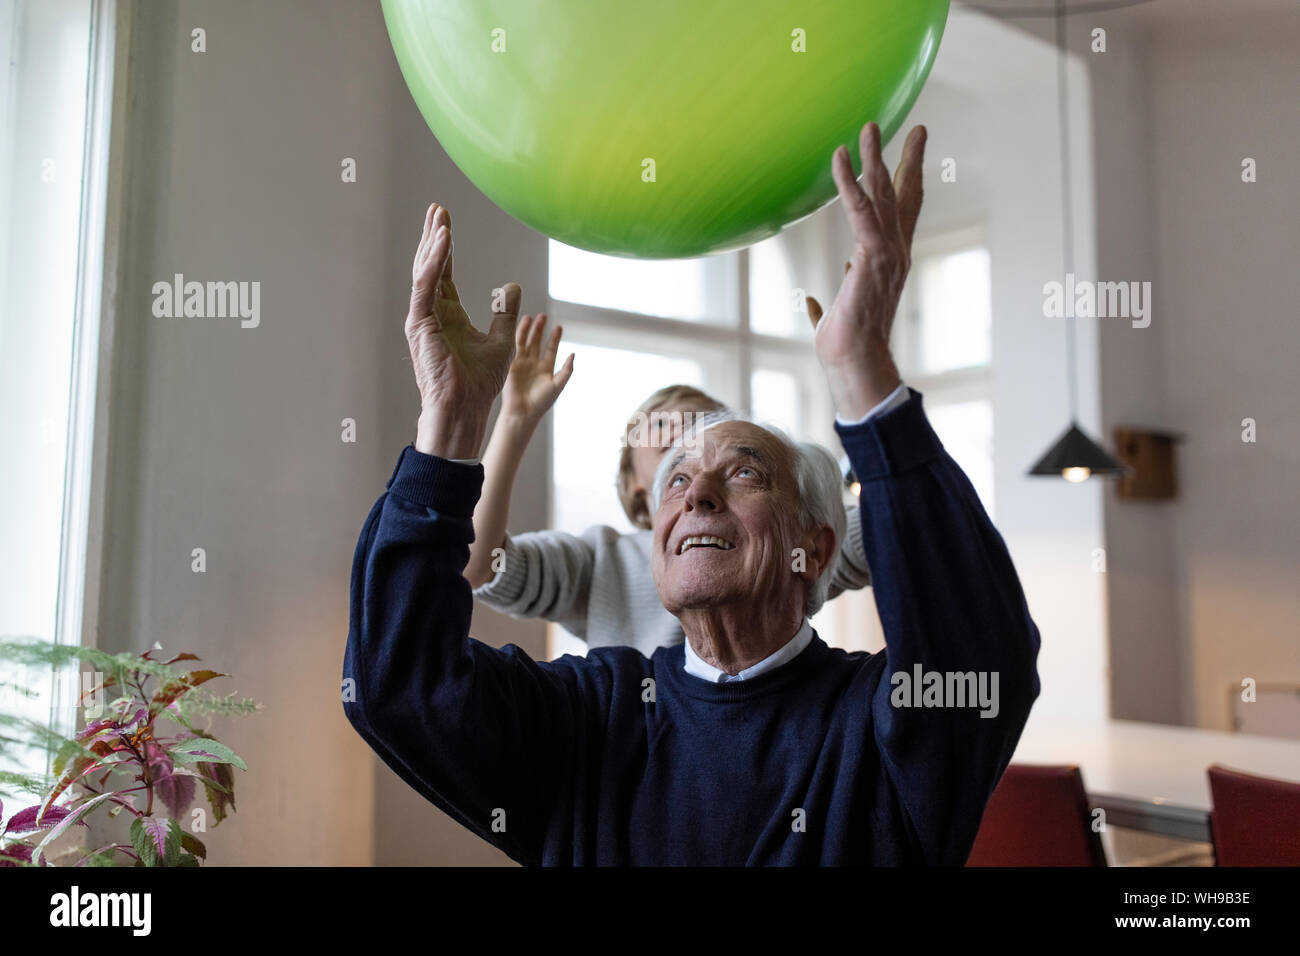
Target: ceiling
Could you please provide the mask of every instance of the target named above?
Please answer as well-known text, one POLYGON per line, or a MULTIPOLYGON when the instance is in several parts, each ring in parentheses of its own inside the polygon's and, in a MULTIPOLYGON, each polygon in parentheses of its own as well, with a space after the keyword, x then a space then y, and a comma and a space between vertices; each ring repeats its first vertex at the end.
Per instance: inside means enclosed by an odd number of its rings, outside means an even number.
MULTIPOLYGON (((1067 9, 1083 12, 1108 10, 1112 17, 1131 16, 1136 22, 1152 27, 1263 13, 1297 12, 1296 0, 1141 0, 1135 3, 1131 0, 1066 0, 1067 9)), ((1056 0, 954 0, 954 4, 978 8, 996 15, 1009 16, 1014 19, 1052 17, 1056 0)))

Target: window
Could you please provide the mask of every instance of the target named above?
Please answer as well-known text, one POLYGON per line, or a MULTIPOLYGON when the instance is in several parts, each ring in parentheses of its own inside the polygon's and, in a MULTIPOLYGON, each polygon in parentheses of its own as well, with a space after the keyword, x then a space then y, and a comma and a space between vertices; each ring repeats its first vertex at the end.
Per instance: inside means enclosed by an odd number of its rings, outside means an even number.
POLYGON ((648 395, 668 382, 706 388, 704 365, 695 358, 570 341, 568 351, 575 353, 575 373, 564 394, 564 401, 557 405, 552 434, 554 470, 553 475, 553 527, 578 530, 602 523, 626 532, 634 530, 616 501, 616 466, 621 450, 624 428, 631 411, 648 395))
POLYGON ((989 253, 981 246, 939 252, 933 251, 935 243, 930 242, 930 253, 922 253, 916 261, 912 281, 911 308, 906 314, 910 322, 905 325, 903 362, 913 374, 931 376, 959 369, 987 366, 991 351, 991 302, 989 284, 989 253))
POLYGON ((802 300, 800 285, 796 278, 788 241, 783 234, 753 245, 748 249, 749 283, 751 308, 749 325, 756 334, 811 340, 812 330, 802 300))
POLYGON ((975 227, 915 241, 912 268, 895 323, 893 338, 895 355, 905 382, 925 394, 927 416, 946 448, 968 476, 992 518, 995 500, 993 483, 992 328, 991 261, 981 229, 975 227))
POLYGON ((595 254, 551 240, 549 244, 549 294, 551 299, 600 308, 680 320, 734 325, 737 318, 737 273, 735 256, 677 260, 647 261, 595 254))
MULTIPOLYGON (((691 384, 802 439, 818 441, 841 454, 832 425, 834 411, 812 345, 812 336, 786 235, 777 237, 736 253, 693 260, 646 262, 597 255, 550 242, 550 317, 564 325, 567 349, 576 353, 574 377, 553 412, 552 526, 576 533, 597 523, 632 531, 615 493, 617 464, 626 419, 651 392, 670 383, 691 384)), ((927 410, 938 433, 992 512, 992 408, 990 397, 991 314, 988 253, 978 232, 967 231, 916 243, 913 269, 896 324, 894 345, 905 380, 926 394, 927 410)), ((827 604, 812 623, 829 643, 850 649, 879 649, 884 643, 870 590, 844 595, 827 604)), ((554 625, 550 632, 551 655, 586 652, 583 643, 554 625)))
MULTIPOLYGON (((550 317, 565 326, 566 349, 575 352, 575 375, 553 412, 552 527, 578 532, 597 523, 632 531, 616 495, 616 473, 624 428, 631 413, 654 390, 675 383, 694 385, 735 408, 746 410, 801 437, 833 438, 829 400, 812 348, 805 314, 795 311, 789 273, 768 268, 768 260, 780 259, 779 239, 764 243, 764 269, 756 274, 749 266, 755 250, 690 260, 640 261, 592 254, 551 241, 549 271, 550 317), (747 302, 765 301, 761 331, 754 328, 747 302), (783 325, 778 312, 790 302, 790 320, 783 325)), ((585 645, 554 626, 551 630, 551 655, 585 652, 585 645)))
MULTIPOLYGON (((4 448, 0 487, 0 638, 79 643, 82 635, 84 578, 90 503, 89 487, 93 411, 96 391, 111 77, 113 5, 101 0, 0 0, 0 52, 8 78, 0 101, 0 179, 7 187, 0 200, 0 447, 4 448)), ((75 669, 50 681, 0 665, 0 710, 71 732, 79 686, 75 669), (14 692, 15 686, 36 694, 30 697, 14 692)), ((4 769, 38 776, 48 771, 45 752, 10 750, 4 769)))

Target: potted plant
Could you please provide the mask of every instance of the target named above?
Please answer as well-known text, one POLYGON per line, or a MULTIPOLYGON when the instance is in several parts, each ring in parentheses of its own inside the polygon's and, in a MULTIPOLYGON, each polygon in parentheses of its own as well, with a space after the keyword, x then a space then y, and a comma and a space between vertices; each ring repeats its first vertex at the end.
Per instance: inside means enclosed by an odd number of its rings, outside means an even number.
MULTIPOLYGON (((193 721, 199 715, 241 716, 259 709, 253 700, 214 696, 202 685, 226 675, 207 669, 185 669, 200 658, 185 652, 160 661, 160 644, 141 654, 111 654, 91 648, 64 646, 38 641, 0 641, 0 661, 53 668, 56 674, 73 661, 89 665, 95 678, 77 700, 83 716, 82 727, 71 740, 30 719, 0 712, 0 762, 14 746, 40 747, 53 756, 54 782, 0 767, 0 793, 35 793, 39 801, 7 815, 0 803, 0 866, 73 865, 198 866, 208 851, 196 833, 206 833, 208 810, 194 805, 202 787, 215 827, 235 809, 234 769, 247 770, 240 757, 193 721), (58 854, 54 842, 92 821, 116 819, 126 813, 131 819, 127 835, 91 850, 79 846, 58 854)), ((31 692, 10 682, 6 688, 31 697, 31 692)))

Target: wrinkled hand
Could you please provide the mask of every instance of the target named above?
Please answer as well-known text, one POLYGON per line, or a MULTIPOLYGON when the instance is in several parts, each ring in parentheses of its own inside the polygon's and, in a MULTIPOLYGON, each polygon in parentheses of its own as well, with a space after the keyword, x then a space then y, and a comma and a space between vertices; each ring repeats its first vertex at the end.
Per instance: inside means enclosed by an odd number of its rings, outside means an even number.
POLYGON ((416 450, 446 458, 472 458, 478 456, 492 403, 503 387, 513 355, 515 326, 521 295, 519 285, 510 282, 494 293, 492 326, 486 334, 474 328, 462 305, 452 279, 452 247, 449 212, 435 203, 427 210, 422 237, 413 263, 411 299, 405 329, 421 401, 416 450))
POLYGON ((547 316, 543 313, 534 317, 525 314, 520 318, 515 335, 515 357, 510 367, 503 394, 502 415, 528 425, 535 425, 553 405, 573 374, 574 354, 570 354, 559 371, 554 370, 563 328, 557 324, 546 337, 547 316))
POLYGON ((857 240, 838 294, 825 316, 817 300, 808 298, 809 314, 815 328, 814 345, 840 416, 855 421, 889 395, 901 381, 889 347, 890 333, 911 262, 911 246, 922 202, 922 168, 927 130, 917 125, 908 136, 901 161, 892 182, 882 159, 880 128, 873 121, 862 129, 859 148, 864 167, 863 184, 856 182, 847 148, 840 146, 832 157, 832 172, 842 204, 857 240))

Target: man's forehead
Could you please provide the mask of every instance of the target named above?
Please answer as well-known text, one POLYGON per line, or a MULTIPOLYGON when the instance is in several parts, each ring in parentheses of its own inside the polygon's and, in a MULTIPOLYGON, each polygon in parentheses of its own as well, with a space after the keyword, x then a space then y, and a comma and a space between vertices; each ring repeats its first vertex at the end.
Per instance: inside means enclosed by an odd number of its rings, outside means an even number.
POLYGON ((739 455, 755 458, 771 465, 782 465, 789 470, 792 464, 789 451, 785 444, 765 429, 751 422, 737 421, 725 421, 691 434, 689 444, 685 444, 674 452, 674 459, 708 461, 727 456, 739 455))

